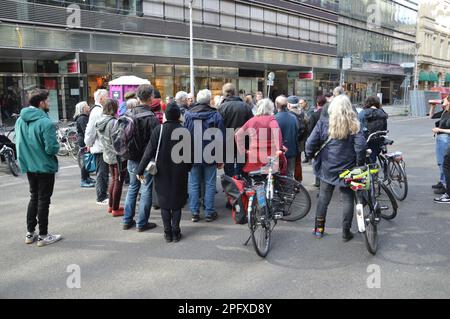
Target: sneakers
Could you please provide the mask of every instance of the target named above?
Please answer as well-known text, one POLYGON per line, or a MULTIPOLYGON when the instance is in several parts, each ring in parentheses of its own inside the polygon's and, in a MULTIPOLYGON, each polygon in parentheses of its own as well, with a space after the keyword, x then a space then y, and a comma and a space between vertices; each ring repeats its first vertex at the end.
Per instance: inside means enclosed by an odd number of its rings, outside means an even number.
POLYGON ((215 220, 215 218, 216 220, 218 216, 217 212, 214 212, 209 215, 205 216, 205 221, 207 222, 211 222, 215 220))
POLYGON ((95 183, 93 183, 88 180, 83 180, 82 182, 81 180, 80 186, 83 188, 91 188, 95 187, 95 183))
POLYGON ((154 223, 150 223, 150 222, 145 225, 145 226, 141 228, 142 227, 138 227, 137 230, 139 232, 143 232, 147 230, 153 229, 154 228, 158 226, 154 223))
POLYGON ((201 219, 200 218, 199 214, 193 214, 192 217, 192 222, 197 222, 201 219))
POLYGON ((102 201, 97 201, 96 204, 102 206, 103 206, 109 205, 109 199, 107 198, 102 201))
POLYGON ((440 197, 439 198, 435 198, 434 201, 436 203, 443 203, 450 204, 450 197, 449 195, 445 193, 446 194, 444 194, 440 197))
POLYGON ((446 193, 446 188, 444 187, 440 188, 434 190, 434 194, 441 195, 442 195, 446 193))
POLYGON ((26 238, 25 241, 26 244, 31 244, 35 242, 38 238, 38 236, 34 231, 33 233, 27 232, 26 238))
POLYGON ((354 238, 354 234, 349 230, 351 229, 343 229, 342 237, 344 242, 347 242, 354 238))
POLYGON ((432 189, 439 189, 444 187, 445 186, 441 183, 443 182, 438 182, 437 184, 432 186, 432 189))
POLYGON ((123 224, 123 225, 122 229, 124 230, 128 230, 136 226, 136 222, 134 220, 129 224, 123 224))
POLYGON ((53 235, 49 234, 44 237, 39 236, 37 244, 38 247, 41 247, 49 245, 54 243, 62 239, 62 236, 60 235, 53 235))

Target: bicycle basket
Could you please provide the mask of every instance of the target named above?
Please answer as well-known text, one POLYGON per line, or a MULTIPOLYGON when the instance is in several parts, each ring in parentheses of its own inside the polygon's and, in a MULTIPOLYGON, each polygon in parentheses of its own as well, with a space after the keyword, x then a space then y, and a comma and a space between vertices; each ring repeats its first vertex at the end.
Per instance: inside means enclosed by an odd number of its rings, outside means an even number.
POLYGON ((248 198, 245 193, 245 181, 230 177, 226 175, 221 175, 221 182, 223 189, 226 194, 228 201, 232 206, 232 216, 236 224, 243 224, 247 223, 247 218, 246 214, 248 206, 248 198))

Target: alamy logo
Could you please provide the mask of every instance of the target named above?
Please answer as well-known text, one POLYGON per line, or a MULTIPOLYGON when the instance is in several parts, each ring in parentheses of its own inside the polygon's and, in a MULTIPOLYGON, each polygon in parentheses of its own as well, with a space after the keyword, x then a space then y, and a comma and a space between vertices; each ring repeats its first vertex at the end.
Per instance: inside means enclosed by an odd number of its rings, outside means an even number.
POLYGON ((81 26, 81 10, 79 6, 75 4, 72 4, 67 7, 66 11, 68 15, 66 22, 67 26, 70 28, 80 28, 81 26))
POLYGON ((81 287, 81 270, 80 266, 75 264, 72 264, 68 266, 66 271, 67 273, 71 273, 68 277, 66 281, 66 286, 70 289, 75 289, 73 288, 80 289, 81 287))
POLYGON ((369 30, 377 29, 381 28, 382 22, 382 18, 380 4, 378 3, 374 3, 367 6, 367 13, 369 13, 369 15, 367 21, 367 26, 369 30))
POLYGON ((368 288, 370 289, 377 288, 381 288, 381 269, 379 265, 372 264, 367 267, 367 273, 371 273, 367 279, 366 283, 368 288))

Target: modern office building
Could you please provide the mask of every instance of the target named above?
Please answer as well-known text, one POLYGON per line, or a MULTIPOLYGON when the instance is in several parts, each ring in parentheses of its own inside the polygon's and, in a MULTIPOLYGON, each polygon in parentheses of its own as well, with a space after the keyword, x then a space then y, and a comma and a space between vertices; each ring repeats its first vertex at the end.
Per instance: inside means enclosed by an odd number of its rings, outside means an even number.
MULTIPOLYGON (((354 103, 361 102, 367 95, 383 92, 383 101, 388 103, 399 94, 398 89, 405 75, 399 64, 414 61, 414 51, 417 4, 407 0, 386 1, 352 0, 255 0, 248 1, 213 0, 193 0, 195 89, 208 88, 218 95, 224 82, 234 82, 241 92, 266 91, 267 73, 274 72, 276 76, 271 91, 272 96, 283 93, 300 95, 312 101, 319 94, 330 91, 341 82, 351 92, 354 103), (369 8, 381 14, 372 19, 369 8)), ((27 104, 27 92, 34 87, 44 87, 50 90, 54 118, 70 119, 75 105, 80 99, 92 102, 93 92, 98 88, 107 87, 108 81, 119 76, 132 74, 150 80, 160 91, 162 96, 172 96, 179 90, 189 91, 189 0, 75 0, 67 1, 45 0, 1 0, 0 5, 0 103, 4 118, 27 104)))

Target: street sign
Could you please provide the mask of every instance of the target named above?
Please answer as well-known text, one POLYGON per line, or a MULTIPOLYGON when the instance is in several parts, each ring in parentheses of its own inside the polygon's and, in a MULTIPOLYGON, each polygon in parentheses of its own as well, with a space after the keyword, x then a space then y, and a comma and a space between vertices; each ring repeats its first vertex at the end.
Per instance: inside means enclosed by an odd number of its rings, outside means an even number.
POLYGON ((402 63, 400 66, 403 68, 413 68, 415 67, 415 63, 413 62, 411 63, 402 63))
POLYGON ((275 73, 274 72, 270 72, 268 75, 268 81, 272 81, 272 83, 275 78, 275 73))
POLYGON ((268 86, 273 86, 274 85, 274 81, 272 80, 268 80, 267 83, 268 86))

